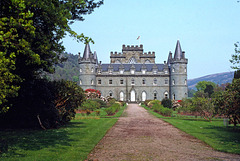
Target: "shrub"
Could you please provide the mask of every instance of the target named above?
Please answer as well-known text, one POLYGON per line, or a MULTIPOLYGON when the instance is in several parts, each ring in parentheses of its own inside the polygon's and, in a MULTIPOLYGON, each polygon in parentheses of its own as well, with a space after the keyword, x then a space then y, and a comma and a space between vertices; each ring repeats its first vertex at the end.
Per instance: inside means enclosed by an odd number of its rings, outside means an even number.
POLYGON ((93 100, 89 99, 85 101, 80 108, 80 109, 84 110, 88 110, 93 111, 100 108, 101 107, 100 103, 99 103, 95 100, 93 100))
POLYGON ((171 108, 172 108, 172 101, 170 99, 166 98, 164 98, 161 102, 161 103, 164 107, 171 108))
POLYGON ((98 107, 97 106, 98 110, 100 108, 105 108, 107 106, 106 102, 102 101, 104 100, 98 99, 92 99, 92 100, 97 102, 101 105, 98 107))
POLYGON ((161 114, 165 116, 171 116, 173 114, 173 110, 168 108, 163 107, 163 105, 158 104, 154 104, 152 107, 153 111, 161 114))
POLYGON ((144 103, 145 106, 148 106, 148 103, 153 100, 145 100, 144 103))
POLYGON ((157 100, 153 100, 149 102, 147 106, 150 108, 153 108, 151 107, 155 104, 157 104, 161 105, 161 101, 157 100))
POLYGON ((114 104, 106 109, 105 108, 105 112, 108 114, 106 115, 113 115, 119 110, 120 110, 121 107, 119 103, 114 103, 114 104))
POLYGON ((100 111, 96 111, 96 115, 99 116, 100 116, 100 111))

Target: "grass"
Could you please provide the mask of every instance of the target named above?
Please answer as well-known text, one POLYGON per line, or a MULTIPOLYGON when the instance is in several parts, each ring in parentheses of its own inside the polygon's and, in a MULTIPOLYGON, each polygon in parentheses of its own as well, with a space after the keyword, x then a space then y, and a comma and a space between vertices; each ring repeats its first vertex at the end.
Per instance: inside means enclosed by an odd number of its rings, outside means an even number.
POLYGON ((87 156, 95 146, 102 138, 111 127, 116 123, 117 119, 123 113, 124 107, 114 116, 107 118, 102 118, 94 116, 84 116, 77 114, 75 119, 63 127, 58 129, 42 130, 10 130, 0 131, 1 140, 2 139, 6 140, 8 145, 8 152, 0 154, 0 160, 7 161, 13 161, 37 160, 51 161, 72 160, 70 161, 79 160, 86 160, 87 156))
POLYGON ((146 107, 143 107, 146 109, 152 114, 157 117, 160 118, 176 127, 181 130, 203 141, 209 145, 213 148, 217 150, 225 152, 232 153, 240 154, 240 128, 239 126, 235 127, 231 126, 226 127, 223 123, 223 119, 215 119, 211 122, 205 120, 199 117, 197 118, 185 116, 173 115, 176 117, 165 117, 159 114, 154 112, 150 109, 146 107))

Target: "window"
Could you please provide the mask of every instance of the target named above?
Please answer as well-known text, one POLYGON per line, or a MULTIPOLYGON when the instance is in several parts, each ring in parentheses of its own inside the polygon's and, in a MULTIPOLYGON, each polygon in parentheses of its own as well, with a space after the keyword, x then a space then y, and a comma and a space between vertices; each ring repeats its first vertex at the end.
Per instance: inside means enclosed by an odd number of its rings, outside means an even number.
POLYGON ((157 93, 158 92, 154 91, 154 100, 158 99, 157 98, 157 93))
POLYGON ((136 73, 135 72, 134 68, 133 70, 132 68, 130 72, 132 73, 130 74, 132 74, 136 73))
POLYGON ((157 70, 153 70, 153 74, 157 74, 157 70))
POLYGON ((175 80, 173 79, 172 81, 172 85, 175 85, 175 80))
POLYGON ((94 68, 91 68, 91 72, 93 73, 94 72, 94 68))
POLYGON ((142 74, 145 74, 146 72, 146 70, 142 70, 142 74))
POLYGON ((98 84, 101 84, 101 79, 98 79, 98 84))
POLYGON ((164 93, 164 97, 167 98, 168 98, 168 92, 167 91, 164 93))
POLYGON ((98 74, 101 74, 101 70, 98 70, 98 74))
POLYGON ((120 84, 124 84, 124 82, 122 78, 120 81, 120 84))
POLYGON ((79 84, 82 85, 82 80, 80 78, 79 84))
POLYGON ((113 95, 112 91, 110 91, 109 94, 110 97, 114 96, 113 95))
POLYGON ((165 84, 168 84, 168 79, 165 79, 165 84))
POLYGON ((175 68, 172 68, 172 72, 175 72, 175 68))
POLYGON ((109 82, 109 84, 112 84, 112 79, 110 79, 109 82))
POLYGON ((187 68, 185 66, 184 72, 186 73, 187 72, 187 68))
POLYGON ((94 85, 94 81, 92 79, 91 81, 91 85, 94 85))
POLYGON ((175 100, 175 96, 176 97, 174 93, 173 95, 173 100, 175 100))
POLYGON ((144 78, 142 81, 143 86, 144 85, 146 84, 146 80, 144 78))
POLYGON ((120 95, 120 101, 124 101, 124 94, 121 90, 120 95))
POLYGON ((187 85, 187 80, 185 78, 184 84, 187 85))
POLYGON ((129 64, 135 64, 136 62, 136 61, 135 57, 133 57, 129 59, 129 64))
POLYGON ((80 73, 82 73, 82 68, 80 68, 80 73))
POLYGON ((168 74, 168 71, 166 70, 163 72, 166 74, 168 74))
POLYGON ((147 99, 147 95, 145 91, 143 91, 142 94, 142 101, 145 101, 147 99))
POLYGON ((121 74, 125 73, 124 72, 121 68, 119 72, 121 73, 119 74, 121 74))
POLYGON ((131 85, 135 85, 135 82, 133 78, 131 81, 131 85))
POLYGON ((155 78, 153 82, 153 85, 157 85, 157 79, 155 78))
POLYGON ((109 70, 109 74, 112 74, 113 71, 111 70, 109 70))

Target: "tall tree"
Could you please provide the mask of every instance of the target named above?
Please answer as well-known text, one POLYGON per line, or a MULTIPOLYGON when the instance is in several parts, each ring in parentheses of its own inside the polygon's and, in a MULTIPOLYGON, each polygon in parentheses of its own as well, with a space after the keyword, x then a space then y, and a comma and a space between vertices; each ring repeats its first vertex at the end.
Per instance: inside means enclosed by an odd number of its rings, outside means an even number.
POLYGON ((240 49, 239 42, 238 42, 234 44, 235 48, 235 54, 232 55, 232 59, 229 61, 234 65, 232 66, 231 67, 231 68, 239 70, 237 69, 240 69, 240 49))
POLYGON ((59 56, 64 50, 61 39, 68 33, 78 41, 81 42, 87 42, 91 41, 93 42, 91 38, 86 37, 82 34, 78 34, 71 29, 70 26, 75 20, 84 21, 83 15, 90 14, 94 11, 95 8, 103 4, 103 0, 96 1, 94 0, 27 0, 0 0, 0 59, 1 57, 0 66, 0 105, 1 109, 7 109, 3 105, 7 97, 16 96, 21 83, 19 82, 27 82, 37 78, 41 72, 54 72, 53 65, 59 62, 59 56))

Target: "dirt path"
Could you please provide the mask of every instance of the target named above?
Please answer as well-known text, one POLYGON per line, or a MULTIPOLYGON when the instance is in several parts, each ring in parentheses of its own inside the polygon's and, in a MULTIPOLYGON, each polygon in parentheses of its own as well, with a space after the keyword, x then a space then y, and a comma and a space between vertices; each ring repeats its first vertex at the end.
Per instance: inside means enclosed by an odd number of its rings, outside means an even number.
POLYGON ((136 104, 129 104, 127 108, 124 113, 123 117, 119 118, 118 122, 113 126, 105 136, 98 144, 91 153, 88 158, 90 160, 107 161, 114 160, 112 161, 123 160, 154 160, 158 161, 163 160, 240 160, 240 156, 238 155, 229 154, 216 151, 202 142, 185 133, 181 131, 169 124, 149 114, 144 108, 140 107, 136 104))

